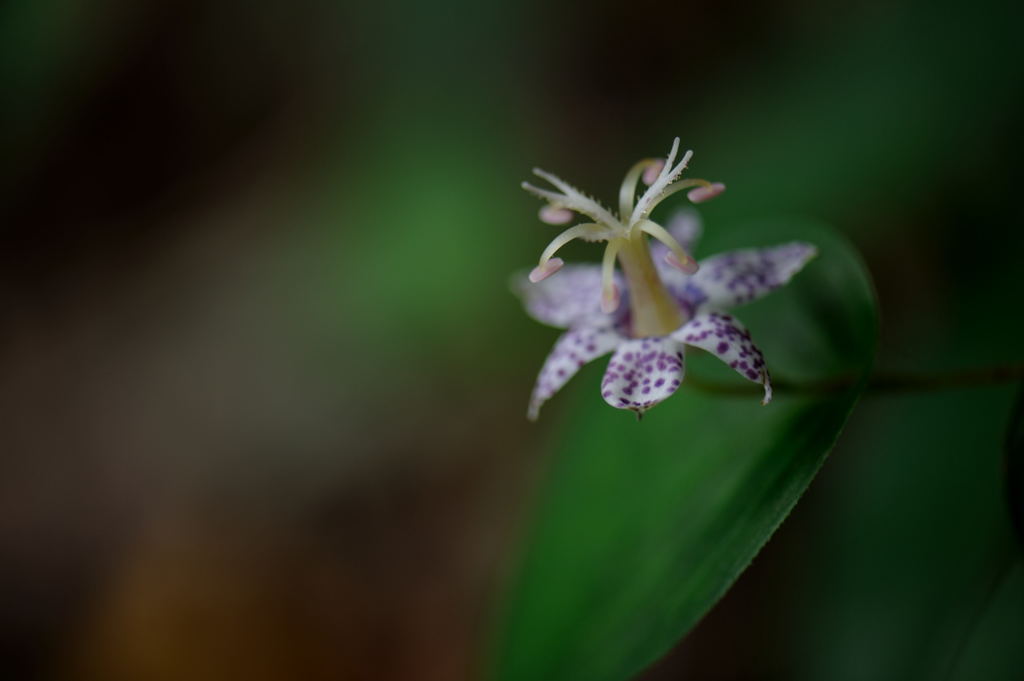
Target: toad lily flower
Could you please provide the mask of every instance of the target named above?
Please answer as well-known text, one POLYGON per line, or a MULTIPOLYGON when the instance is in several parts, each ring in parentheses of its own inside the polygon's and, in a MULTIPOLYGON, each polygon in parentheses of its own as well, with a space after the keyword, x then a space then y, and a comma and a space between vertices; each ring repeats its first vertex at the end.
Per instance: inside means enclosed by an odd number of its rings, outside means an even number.
POLYGON ((610 406, 635 411, 639 416, 674 393, 684 379, 684 346, 691 345, 713 354, 746 379, 764 385, 763 405, 772 399, 772 387, 763 355, 744 326, 725 310, 757 299, 788 282, 817 252, 813 245, 797 242, 766 248, 741 250, 715 255, 698 263, 690 256, 702 229, 695 212, 684 209, 669 221, 667 230, 648 218, 658 204, 673 193, 687 188, 690 201, 697 204, 723 193, 725 185, 698 179, 678 180, 692 155, 688 150, 676 164, 679 142, 677 137, 666 160, 644 158, 628 171, 620 189, 617 215, 554 175, 535 168, 534 173, 551 184, 556 190, 539 188, 524 182, 523 188, 547 201, 539 217, 548 224, 566 224, 578 213, 591 220, 566 229, 544 249, 537 268, 513 282, 529 314, 542 323, 568 330, 557 341, 539 373, 529 404, 528 417, 535 420, 543 403, 551 397, 587 362, 614 352, 602 381, 602 396, 610 406), (554 253, 574 239, 606 243, 602 265, 566 266, 554 253), (634 203, 636 188, 641 179, 649 187, 634 203))

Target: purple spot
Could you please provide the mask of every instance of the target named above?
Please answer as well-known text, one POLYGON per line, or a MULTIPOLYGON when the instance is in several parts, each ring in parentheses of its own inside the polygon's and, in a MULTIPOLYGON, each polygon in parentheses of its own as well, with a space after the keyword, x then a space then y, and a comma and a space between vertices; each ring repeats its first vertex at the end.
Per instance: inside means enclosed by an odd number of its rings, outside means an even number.
POLYGON ((720 342, 718 345, 716 350, 718 354, 723 354, 728 351, 729 347, 728 343, 724 342, 720 342))

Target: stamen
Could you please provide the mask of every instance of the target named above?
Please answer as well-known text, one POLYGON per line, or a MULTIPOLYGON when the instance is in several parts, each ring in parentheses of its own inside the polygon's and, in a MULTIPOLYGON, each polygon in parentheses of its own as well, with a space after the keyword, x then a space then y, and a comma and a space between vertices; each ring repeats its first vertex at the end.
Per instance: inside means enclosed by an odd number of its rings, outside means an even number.
POLYGON ((665 257, 665 262, 676 269, 688 274, 692 274, 698 271, 699 267, 698 263, 686 252, 672 235, 659 225, 649 220, 645 220, 640 224, 640 229, 665 244, 670 250, 665 257))
POLYGON ((665 166, 664 159, 652 159, 648 158, 640 161, 633 165, 625 176, 620 189, 619 200, 619 210, 620 220, 626 220, 628 215, 632 208, 635 195, 636 185, 642 174, 643 180, 646 185, 652 184, 665 166))
POLYGON ((596 223, 582 223, 566 230, 553 239, 545 249, 540 257, 539 264, 529 275, 530 280, 535 283, 549 276, 561 268, 564 263, 560 258, 553 258, 554 254, 564 245, 578 238, 582 238, 586 240, 601 240, 609 238, 608 232, 596 223), (549 264, 557 261, 557 265, 549 264))
POLYGON ((569 222, 573 219, 573 211, 559 206, 548 204, 541 208, 538 215, 540 220, 546 224, 557 225, 565 224, 569 222))
POLYGON ((606 314, 610 314, 618 308, 621 298, 621 293, 614 279, 614 266, 616 257, 622 244, 622 240, 611 240, 605 250, 602 263, 602 285, 601 310, 606 314))
POLYGON ((613 282, 607 289, 603 289, 600 305, 602 313, 611 314, 617 310, 621 301, 621 293, 618 285, 613 282))
POLYGON ((552 258, 534 268, 528 276, 529 280, 533 283, 537 283, 547 278, 563 267, 564 261, 560 258, 552 258))
POLYGON ((706 186, 702 186, 689 192, 687 195, 688 199, 695 204, 704 202, 716 197, 725 191, 726 187, 723 183, 718 182, 706 186))

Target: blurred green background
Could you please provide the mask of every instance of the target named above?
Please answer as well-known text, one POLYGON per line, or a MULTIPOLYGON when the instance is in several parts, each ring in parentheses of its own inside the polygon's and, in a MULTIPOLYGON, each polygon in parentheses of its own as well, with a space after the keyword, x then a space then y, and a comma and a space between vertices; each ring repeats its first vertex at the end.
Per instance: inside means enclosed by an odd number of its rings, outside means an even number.
MULTIPOLYGON (((694 151, 693 173, 729 184, 729 192, 702 211, 709 231, 754 218, 812 217, 832 224, 859 245, 875 278, 882 311, 879 369, 938 371, 1021 360, 1023 92, 1022 7, 1010 2, 722 3, 346 3, 207 0, 10 0, 0 6, 0 633, 5 668, 21 679, 479 679, 495 601, 514 566, 520 529, 569 398, 554 399, 537 426, 523 417, 530 386, 555 333, 527 319, 506 286, 510 273, 532 264, 551 234, 518 184, 538 164, 609 201, 624 170, 639 157, 663 154, 676 134, 694 151)), ((733 590, 677 649, 645 674, 644 679, 1016 679, 1024 672, 1024 575, 1005 505, 1002 444, 1017 388, 1003 385, 920 395, 868 395, 809 493, 733 590)), ((566 391, 599 399, 596 382, 579 381, 566 391)), ((567 249, 567 258, 598 258, 586 245, 567 249)))

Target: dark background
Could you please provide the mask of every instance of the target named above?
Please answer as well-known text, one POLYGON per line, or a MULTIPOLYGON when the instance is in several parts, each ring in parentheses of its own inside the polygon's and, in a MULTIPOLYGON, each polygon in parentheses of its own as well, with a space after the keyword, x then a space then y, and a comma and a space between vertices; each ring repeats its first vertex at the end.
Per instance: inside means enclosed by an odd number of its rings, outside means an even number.
MULTIPOLYGON (((508 274, 533 262, 549 236, 518 184, 538 164, 607 199, 634 159, 663 153, 676 134, 694 151, 693 173, 728 183, 730 192, 703 211, 709 228, 756 217, 811 216, 831 223, 859 245, 876 280, 883 318, 879 370, 943 371, 1020 360, 1021 330, 1022 9, 1010 2, 724 3, 368 3, 82 0, 12 0, 0 6, 0 635, 5 670, 20 679, 472 679, 480 677, 494 603, 512 566, 520 523, 544 464, 543 441, 560 425, 557 399, 535 427, 523 419, 528 390, 554 334, 527 319, 507 289, 508 274)), ((817 482, 732 593, 645 679, 1013 679, 1024 671, 1024 575, 1006 514, 1001 446, 1016 390, 1004 385, 913 395, 868 395, 817 482)))

